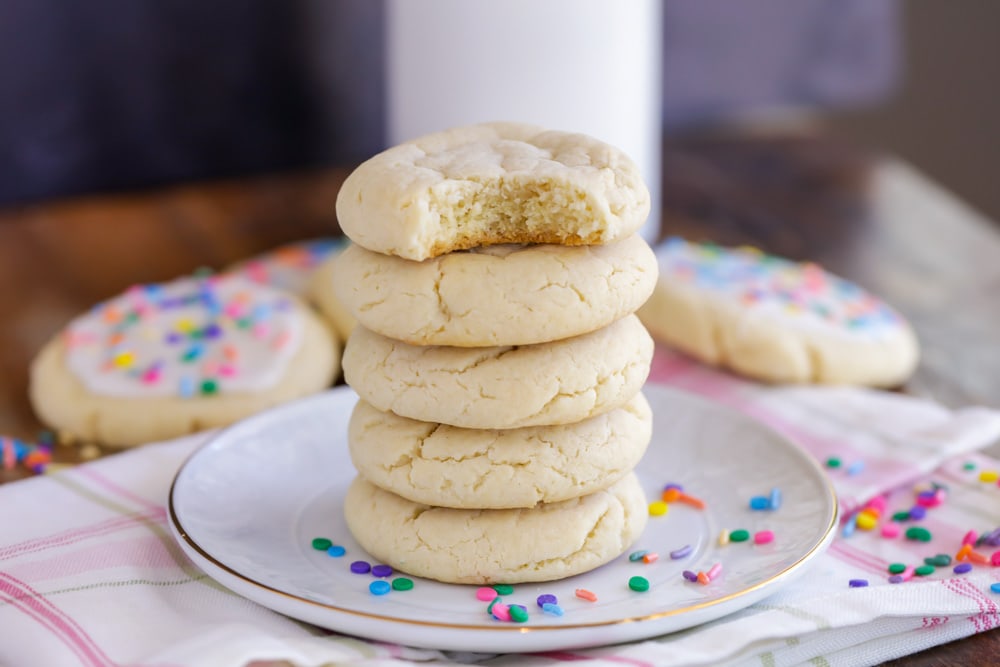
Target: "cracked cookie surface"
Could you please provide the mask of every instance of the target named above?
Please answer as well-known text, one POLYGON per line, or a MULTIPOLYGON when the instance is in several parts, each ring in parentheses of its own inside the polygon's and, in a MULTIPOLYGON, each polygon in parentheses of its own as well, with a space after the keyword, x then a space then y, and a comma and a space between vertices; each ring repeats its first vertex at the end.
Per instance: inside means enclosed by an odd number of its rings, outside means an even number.
POLYGON ((339 224, 349 239, 372 251, 419 261, 461 249, 505 243, 552 243, 566 245, 608 244, 636 232, 649 215, 650 197, 636 164, 619 149, 586 135, 554 131, 519 123, 489 123, 446 130, 395 146, 365 161, 347 177, 338 195, 336 207, 339 224))
POLYGON ((647 400, 639 393, 624 406, 578 423, 560 426, 542 426, 508 430, 467 429, 418 421, 379 411, 363 400, 357 403, 350 420, 348 438, 351 459, 358 471, 373 484, 415 502, 453 508, 530 508, 541 502, 556 502, 592 493, 619 481, 639 463, 652 435, 652 414, 647 400))
POLYGON ((472 348, 408 345, 357 326, 348 341, 342 361, 347 384, 375 408, 418 420, 479 429, 508 429, 529 426, 571 424, 622 406, 639 392, 648 374, 653 352, 653 340, 635 315, 629 315, 604 328, 576 337, 537 345, 472 348))
POLYGON ((374 252, 353 245, 337 258, 327 289, 335 288, 340 301, 366 329, 415 345, 445 345, 467 347, 532 344, 568 338, 599 329, 636 310, 648 298, 656 282, 656 258, 642 237, 634 235, 610 245, 574 247, 555 245, 500 245, 444 255, 420 263, 374 252))
POLYGON ((353 536, 371 556, 403 572, 448 583, 472 584, 515 583, 556 580, 591 570, 624 553, 644 530, 648 517, 645 495, 633 472, 609 488, 578 498, 525 509, 478 510, 441 508, 415 503, 378 488, 359 475, 350 486, 344 502, 345 519, 353 536))

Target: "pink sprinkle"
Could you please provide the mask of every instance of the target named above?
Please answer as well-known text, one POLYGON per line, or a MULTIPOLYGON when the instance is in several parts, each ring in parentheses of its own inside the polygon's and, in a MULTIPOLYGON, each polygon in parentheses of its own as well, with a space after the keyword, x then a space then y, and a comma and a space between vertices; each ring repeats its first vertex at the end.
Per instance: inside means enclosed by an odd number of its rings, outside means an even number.
POLYGON ((893 522, 883 524, 881 531, 882 536, 886 538, 893 538, 898 537, 901 531, 900 524, 893 522))
POLYGON ((508 605, 501 603, 497 603, 492 608, 492 614, 497 620, 509 622, 511 619, 508 605))
POLYGON ((236 367, 230 364, 221 364, 218 368, 218 375, 225 377, 232 377, 236 375, 237 371, 236 367))
POLYGON ((886 500, 884 496, 876 496, 867 503, 867 507, 873 508, 877 510, 879 514, 884 513, 886 508, 886 500))
POLYGON ((941 504, 941 502, 935 494, 931 496, 918 496, 916 500, 917 504, 926 508, 930 508, 935 507, 941 504))
POLYGON ((274 349, 280 349, 286 345, 290 339, 290 335, 289 331, 285 330, 278 334, 273 341, 272 345, 274 349))
POLYGON ((769 543, 773 541, 774 537, 773 531, 769 530, 758 531, 758 532, 754 534, 754 543, 761 545, 769 543))
POLYGON ((499 595, 496 590, 490 587, 479 587, 476 592, 476 598, 481 601, 487 602, 491 601, 499 595))
POLYGON ((977 532, 973 530, 969 530, 965 535, 962 540, 962 545, 968 544, 974 546, 978 538, 977 532))
POLYGON ((912 566, 907 566, 900 576, 901 576, 903 581, 909 581, 914 576, 915 568, 912 566))
POLYGON ((990 561, 992 566, 996 567, 1000 566, 1000 550, 996 550, 998 551, 993 552, 991 556, 990 561))
POLYGON ((715 563, 706 573, 709 580, 713 580, 721 574, 722 568, 721 563, 715 563))
POLYGON ((155 366, 152 366, 143 373, 141 379, 144 384, 155 384, 161 379, 161 373, 159 367, 155 366))
POLYGON ((267 283, 267 271, 265 266, 260 262, 249 262, 246 268, 246 271, 249 278, 255 282, 262 283, 267 283))
POLYGON ((214 376, 218 374, 219 364, 214 361, 210 360, 205 362, 202 366, 202 371, 204 375, 209 376, 214 376))
POLYGON ((255 338, 260 339, 266 338, 270 332, 270 328, 266 324, 262 323, 256 323, 252 328, 252 334, 255 338))
POLYGON ((245 303, 238 299, 234 299, 227 304, 223 312, 228 316, 235 319, 240 317, 243 313, 245 308, 245 303))
POLYGON ((17 461, 15 448, 12 439, 5 437, 0 437, 0 446, 2 446, 3 464, 3 468, 6 470, 12 470, 15 466, 17 461))

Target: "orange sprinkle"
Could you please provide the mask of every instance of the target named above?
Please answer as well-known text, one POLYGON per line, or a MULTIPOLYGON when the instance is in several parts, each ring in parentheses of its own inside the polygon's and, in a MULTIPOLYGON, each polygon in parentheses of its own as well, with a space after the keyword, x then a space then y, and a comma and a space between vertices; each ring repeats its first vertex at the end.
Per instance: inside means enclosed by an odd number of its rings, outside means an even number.
POLYGON ((118 323, 122 318, 121 312, 115 306, 107 306, 103 312, 103 318, 105 322, 112 324, 118 323))
POLYGON ((706 585, 710 583, 710 579, 706 573, 700 570, 697 575, 697 579, 700 584, 706 585))
POLYGON ((594 593, 588 590, 580 588, 582 589, 576 589, 575 592, 576 597, 592 602, 596 602, 598 598, 594 593))
POLYGON ((681 491, 675 487, 671 487, 663 491, 661 497, 662 501, 667 502, 667 503, 677 501, 681 495, 681 491))
POLYGON ((116 332, 111 334, 108 339, 108 345, 115 346, 121 343, 124 339, 124 335, 120 332, 116 332))
POLYGON ((963 544, 962 546, 956 554, 955 560, 960 561, 966 560, 966 558, 972 551, 972 544, 963 544))
POLYGON ((226 359, 230 361, 234 361, 238 359, 239 353, 238 348, 231 344, 226 344, 223 348, 223 353, 226 359))
POLYGON ((647 564, 652 563, 658 560, 658 554, 651 552, 642 557, 642 561, 647 564))
POLYGON ((701 500, 697 498, 684 493, 681 493, 678 498, 678 501, 688 504, 699 509, 705 509, 705 503, 701 500))
POLYGON ((977 552, 970 550, 968 554, 967 553, 967 558, 970 562, 983 565, 991 562, 989 558, 977 552))

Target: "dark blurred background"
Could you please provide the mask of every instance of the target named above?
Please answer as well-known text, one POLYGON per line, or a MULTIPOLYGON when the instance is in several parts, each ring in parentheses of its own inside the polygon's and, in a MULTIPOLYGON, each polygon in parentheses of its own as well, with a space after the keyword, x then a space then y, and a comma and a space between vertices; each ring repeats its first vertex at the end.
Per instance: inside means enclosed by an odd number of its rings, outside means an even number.
MULTIPOLYGON (((354 163, 384 147, 384 4, 374 0, 231 0, 197 1, 109 0, 73 4, 48 0, 6 0, 0 10, 0 205, 88 193, 126 190, 173 183, 354 163)), ((663 127, 669 136, 743 128, 775 130, 790 124, 819 123, 849 140, 905 158, 994 218, 1000 219, 1000 190, 992 183, 1000 167, 1000 99, 995 86, 1000 57, 1000 3, 981 0, 953 3, 928 0, 768 0, 664 0, 663 127)))

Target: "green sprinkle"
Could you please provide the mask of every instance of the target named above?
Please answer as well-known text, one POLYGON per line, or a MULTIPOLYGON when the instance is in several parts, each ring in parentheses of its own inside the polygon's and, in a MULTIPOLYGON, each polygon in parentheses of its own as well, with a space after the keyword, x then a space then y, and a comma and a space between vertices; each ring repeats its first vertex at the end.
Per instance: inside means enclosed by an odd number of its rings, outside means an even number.
POLYGON ((502 600, 498 595, 490 602, 487 608, 487 615, 492 615, 492 611, 494 606, 495 605, 502 602, 502 600))
POLYGON ((902 522, 910 520, 910 515, 909 511, 897 511, 892 516, 892 520, 898 522, 902 522))
POLYGON ((218 393, 218 384, 216 380, 212 379, 205 379, 201 384, 200 389, 202 394, 207 395, 212 395, 218 393))
POLYGON ((500 595, 510 595, 515 591, 511 585, 503 584, 496 584, 491 587, 500 595))
POLYGON ((891 574, 900 574, 906 569, 906 565, 902 563, 893 563, 888 566, 888 572, 891 574))
POLYGON ((749 531, 743 529, 739 529, 730 532, 729 538, 731 542, 743 542, 748 540, 750 536, 749 531))
POLYGON ((835 469, 840 467, 842 463, 841 459, 838 457, 831 457, 826 460, 826 465, 830 468, 835 469))
POLYGON ((649 552, 645 550, 643 550, 632 552, 629 556, 629 561, 633 562, 637 562, 642 560, 644 556, 649 552))
POLYGON ((923 565, 918 567, 914 570, 915 574, 919 576, 926 576, 932 574, 935 570, 934 565, 923 565))
POLYGON ((915 526, 908 529, 905 534, 905 537, 910 540, 928 542, 932 539, 931 533, 925 528, 919 526, 915 526))
POLYGON ((645 592, 649 590, 650 583, 646 578, 639 576, 633 576, 628 581, 628 585, 631 590, 638 592, 645 592))
POLYGON ((331 540, 327 538, 321 537, 317 537, 312 540, 312 547, 317 550, 324 551, 328 550, 333 544, 331 540))
POLYGON ((403 577, 399 577, 392 580, 391 585, 393 590, 402 591, 407 591, 413 589, 414 585, 413 581, 407 578, 403 577))
POLYGON ((236 324, 238 328, 243 329, 249 328, 253 324, 252 319, 244 317, 246 318, 240 318, 236 320, 236 324))
POLYGON ((513 622, 522 623, 526 622, 529 616, 526 608, 520 605, 510 605, 508 609, 510 618, 513 622))
POLYGON ((925 564, 937 567, 946 567, 952 564, 952 557, 946 554, 938 554, 938 555, 924 559, 925 564))
POLYGON ((969 461, 964 463, 962 467, 964 471, 972 471, 976 469, 977 467, 976 463, 971 461, 969 461))

